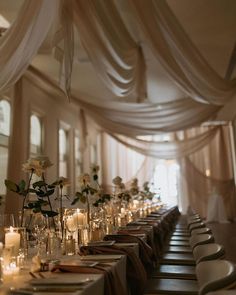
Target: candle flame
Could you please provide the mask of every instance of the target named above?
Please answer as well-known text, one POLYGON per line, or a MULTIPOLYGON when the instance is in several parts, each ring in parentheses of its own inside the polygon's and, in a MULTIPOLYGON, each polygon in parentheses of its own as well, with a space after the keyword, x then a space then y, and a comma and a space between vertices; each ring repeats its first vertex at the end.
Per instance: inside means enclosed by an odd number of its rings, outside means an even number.
POLYGON ((9 230, 12 234, 14 231, 14 230, 12 226, 10 226, 9 230))

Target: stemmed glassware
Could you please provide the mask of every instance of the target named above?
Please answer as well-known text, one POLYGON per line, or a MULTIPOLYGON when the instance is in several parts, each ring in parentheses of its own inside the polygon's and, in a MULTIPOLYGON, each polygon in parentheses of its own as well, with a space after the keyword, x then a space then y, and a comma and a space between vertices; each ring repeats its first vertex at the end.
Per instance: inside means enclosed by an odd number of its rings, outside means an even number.
POLYGON ((74 255, 75 253, 75 240, 74 236, 75 234, 78 230, 78 221, 74 213, 74 210, 67 210, 64 217, 64 223, 66 231, 66 239, 64 240, 65 246, 65 251, 67 255, 74 255))
MULTIPOLYGON (((42 246, 45 244, 48 233, 46 229, 48 224, 48 218, 44 216, 44 215, 40 213, 37 213, 32 216, 31 224, 31 233, 34 238, 35 238, 38 251, 38 253, 39 255, 42 251, 42 246)), ((45 251, 46 253, 46 248, 45 251)))

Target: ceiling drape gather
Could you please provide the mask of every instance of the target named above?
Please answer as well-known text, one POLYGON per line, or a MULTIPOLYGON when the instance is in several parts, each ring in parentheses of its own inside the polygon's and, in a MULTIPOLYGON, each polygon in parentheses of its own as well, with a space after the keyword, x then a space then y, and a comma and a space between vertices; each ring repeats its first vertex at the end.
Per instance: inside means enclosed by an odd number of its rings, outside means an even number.
POLYGON ((174 159, 184 157, 188 155, 192 154, 201 149, 205 146, 209 144, 216 135, 219 130, 219 127, 214 127, 200 134, 190 138, 184 140, 162 141, 150 141, 139 139, 133 139, 120 135, 110 134, 114 139, 128 147, 144 155, 151 157, 162 159, 174 159))
POLYGON ((186 33, 169 7, 165 0, 151 0, 147 1, 139 0, 130 0, 137 17, 138 22, 144 34, 147 41, 156 57, 162 65, 171 79, 188 95, 193 99, 203 103, 219 105, 224 105, 230 99, 236 96, 236 80, 229 81, 220 77, 216 72, 208 63, 198 50, 186 33))
POLYGON ((56 16, 59 5, 58 0, 36 0, 38 1, 25 0, 16 19, 9 29, 7 29, 3 36, 0 39, 0 92, 2 93, 15 84, 17 81, 23 74, 35 55, 36 55, 38 50, 45 38, 56 16))
POLYGON ((113 0, 106 1, 80 0, 74 0, 74 20, 80 35, 80 39, 97 73, 105 83, 105 84, 117 97, 124 97, 133 94, 138 100, 142 100, 146 95, 146 70, 142 48, 134 41, 126 28, 113 0))
POLYGON ((113 101, 98 101, 83 97, 76 97, 75 101, 77 101, 81 107, 85 109, 87 114, 93 118, 105 131, 112 133, 117 133, 132 137, 139 135, 144 135, 155 134, 159 132, 168 132, 186 129, 196 126, 209 119, 219 110, 218 106, 205 105, 186 98, 175 101, 164 103, 155 104, 147 102, 138 104, 113 101))
MULTIPOLYGON (((169 132, 176 131, 198 126, 206 120, 214 116, 220 108, 219 106, 205 105, 189 99, 185 98, 175 101, 155 104, 150 102, 134 103, 130 103, 114 101, 99 101, 83 94, 79 96, 72 95, 71 98, 74 103, 79 105, 104 131, 109 133, 120 134, 134 138, 139 135, 153 135, 159 132, 169 132)), ((39 79, 48 86, 49 85, 56 91, 60 91, 60 89, 56 83, 46 75, 31 66, 28 70, 27 74, 39 79)))

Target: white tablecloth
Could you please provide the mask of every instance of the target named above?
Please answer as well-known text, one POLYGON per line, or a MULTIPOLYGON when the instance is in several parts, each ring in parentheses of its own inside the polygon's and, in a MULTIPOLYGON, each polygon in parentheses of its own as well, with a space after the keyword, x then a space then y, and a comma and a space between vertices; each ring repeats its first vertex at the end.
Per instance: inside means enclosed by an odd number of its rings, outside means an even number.
MULTIPOLYGON (((46 278, 55 277, 61 277, 61 281, 63 282, 63 278, 66 276, 80 280, 89 279, 92 281, 83 286, 83 290, 79 290, 73 293, 67 292, 65 294, 88 295, 94 294, 99 295, 104 295, 104 277, 102 274, 98 274, 66 273, 57 273, 45 272, 43 273, 46 278)), ((127 290, 126 273, 126 255, 89 255, 84 257, 85 258, 95 261, 99 261, 99 258, 106 259, 115 259, 120 258, 116 261, 112 262, 108 262, 111 268, 114 268, 115 272, 119 277, 119 281, 123 284, 124 290, 127 290)), ((20 271, 20 274, 13 277, 0 286, 0 295, 6 295, 8 290, 12 287, 16 288, 25 287, 29 287, 29 281, 33 278, 29 275, 30 265, 30 261, 25 269, 20 271)), ((64 256, 62 261, 66 260, 81 259, 81 256, 72 256, 68 257, 64 256)), ((41 293, 37 292, 36 295, 55 295, 56 293, 45 292, 41 293)))

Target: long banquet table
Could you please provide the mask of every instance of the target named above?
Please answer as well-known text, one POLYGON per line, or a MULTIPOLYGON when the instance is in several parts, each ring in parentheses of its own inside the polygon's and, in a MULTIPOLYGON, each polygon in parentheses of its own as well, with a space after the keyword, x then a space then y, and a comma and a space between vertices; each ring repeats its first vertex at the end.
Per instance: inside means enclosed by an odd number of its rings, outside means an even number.
MULTIPOLYGON (((50 278, 54 278, 60 282, 66 282, 67 278, 81 282, 78 286, 78 290, 72 290, 75 292, 63 292, 67 294, 87 295, 91 294, 102 295, 125 295, 129 294, 134 295, 142 294, 149 273, 155 265, 162 250, 163 242, 177 219, 179 212, 177 207, 170 207, 161 209, 126 225, 118 229, 114 234, 105 236, 105 240, 113 240, 117 242, 112 246, 100 247, 96 246, 92 247, 84 247, 81 252, 84 256, 77 255, 61 257, 60 265, 55 265, 54 272, 42 272, 46 279, 41 279, 42 281, 50 278), (83 268, 69 267, 78 261, 93 261, 99 263, 92 267, 83 268), (88 281, 84 282, 85 278, 88 281)), ((55 294, 55 292, 38 292, 33 292, 31 284, 33 280, 29 274, 30 266, 29 260, 27 267, 19 272, 21 273, 15 276, 10 280, 1 285, 0 290, 0 294, 6 294, 11 290, 11 294, 55 294), (18 288, 28 288, 28 290, 20 289, 18 288)), ((67 289, 61 287, 61 293, 67 289)))

